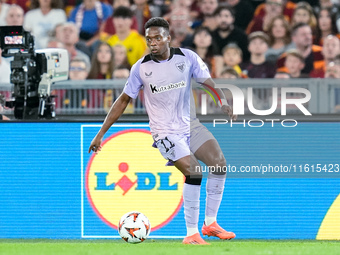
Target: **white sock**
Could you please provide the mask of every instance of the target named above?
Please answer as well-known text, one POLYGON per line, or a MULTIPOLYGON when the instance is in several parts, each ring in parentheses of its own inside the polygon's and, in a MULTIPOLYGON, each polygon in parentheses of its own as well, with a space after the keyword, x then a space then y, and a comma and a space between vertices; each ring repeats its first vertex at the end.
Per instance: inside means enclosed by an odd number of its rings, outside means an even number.
POLYGON ((191 236, 197 233, 199 233, 198 228, 199 227, 193 228, 187 227, 187 236, 191 236))
POLYGON ((208 226, 212 224, 212 223, 216 221, 216 217, 210 217, 206 215, 205 218, 205 225, 208 226))
POLYGON ((206 226, 207 226, 213 223, 216 219, 218 211, 223 195, 224 186, 225 182, 225 176, 217 176, 217 177, 211 174, 210 174, 207 180, 206 189, 207 196, 206 199, 205 221, 206 226))
POLYGON ((200 194, 200 189, 201 185, 193 185, 185 183, 184 182, 183 191, 184 209, 185 219, 187 230, 187 237, 199 232, 198 231, 199 210, 199 206, 200 200, 199 202, 200 194))

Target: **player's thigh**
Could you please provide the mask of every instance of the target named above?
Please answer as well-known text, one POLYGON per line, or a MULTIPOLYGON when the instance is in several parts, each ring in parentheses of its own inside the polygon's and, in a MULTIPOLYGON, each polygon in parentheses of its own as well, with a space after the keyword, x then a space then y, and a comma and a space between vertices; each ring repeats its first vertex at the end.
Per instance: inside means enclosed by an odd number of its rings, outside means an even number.
POLYGON ((226 163, 224 156, 220 147, 217 141, 210 131, 204 126, 201 123, 200 125, 191 130, 190 144, 190 148, 193 153, 197 159, 202 161, 208 166, 224 166, 226 163))
POLYGON ((208 166, 226 166, 226 161, 222 151, 216 139, 215 138, 206 141, 196 150, 195 154, 194 154, 196 158, 204 163, 208 166))
POLYGON ((212 134, 205 126, 200 123, 190 130, 190 149, 193 154, 195 154, 197 150, 209 140, 215 140, 215 138, 212 134))
POLYGON ((175 167, 181 171, 185 176, 201 176, 201 170, 200 165, 198 161, 192 153, 191 155, 181 158, 174 162, 175 167))
POLYGON ((164 138, 156 141, 156 146, 159 150, 163 157, 168 160, 175 165, 177 169, 178 169, 185 175, 189 175, 194 173, 195 169, 198 169, 199 163, 190 150, 189 143, 189 135, 169 135, 164 138))

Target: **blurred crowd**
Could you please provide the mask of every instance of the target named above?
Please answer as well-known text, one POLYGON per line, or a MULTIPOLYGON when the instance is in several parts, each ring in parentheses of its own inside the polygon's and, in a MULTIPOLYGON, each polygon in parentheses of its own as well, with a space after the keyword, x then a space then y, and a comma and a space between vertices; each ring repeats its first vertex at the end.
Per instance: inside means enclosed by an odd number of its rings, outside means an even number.
MULTIPOLYGON (((70 72, 69 76, 70 80, 127 78, 131 67, 138 59, 149 53, 144 36, 144 24, 152 17, 161 16, 169 21, 171 30, 171 46, 189 48, 196 52, 207 64, 213 78, 309 78, 340 78, 340 0, 330 0, 291 1, 283 0, 133 0, 109 0, 105 1, 91 0, 29 0, 0 0, 0 26, 22 25, 36 37, 35 45, 36 49, 47 48, 63 48, 68 51, 70 59, 70 72)), ((0 59, 0 82, 9 82, 9 63, 5 58, 0 59)))

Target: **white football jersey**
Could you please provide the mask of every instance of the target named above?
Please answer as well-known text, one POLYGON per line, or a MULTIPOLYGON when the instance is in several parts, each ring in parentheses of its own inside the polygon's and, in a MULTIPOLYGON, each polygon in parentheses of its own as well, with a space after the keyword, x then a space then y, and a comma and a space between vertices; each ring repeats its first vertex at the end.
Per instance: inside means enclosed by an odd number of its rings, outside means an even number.
POLYGON ((170 58, 160 62, 153 58, 151 54, 144 57, 135 63, 132 67, 130 75, 125 85, 124 92, 132 98, 137 98, 139 91, 143 86, 144 91, 145 105, 150 121, 150 127, 152 135, 161 138, 169 134, 182 134, 190 132, 190 127, 194 128, 199 122, 196 116, 196 110, 191 85, 191 79, 193 78, 198 82, 203 82, 211 77, 208 69, 206 65, 196 53, 189 49, 175 48, 170 48, 170 58))

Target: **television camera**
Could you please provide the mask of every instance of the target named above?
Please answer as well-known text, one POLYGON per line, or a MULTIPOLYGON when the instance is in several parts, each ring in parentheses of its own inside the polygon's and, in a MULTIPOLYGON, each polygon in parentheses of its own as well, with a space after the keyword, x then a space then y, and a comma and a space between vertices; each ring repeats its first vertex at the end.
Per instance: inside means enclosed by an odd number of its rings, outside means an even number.
POLYGON ((16 119, 55 118, 55 106, 54 97, 51 93, 51 87, 52 83, 59 81, 67 80, 69 67, 68 52, 64 49, 48 49, 34 50, 34 37, 20 26, 2 26, 0 29, 0 44, 3 57, 13 57, 11 64, 11 69, 10 82, 14 84, 14 89, 12 93, 12 99, 6 102, 6 106, 14 109, 14 115, 16 119))

